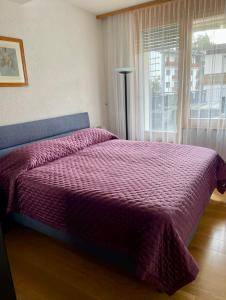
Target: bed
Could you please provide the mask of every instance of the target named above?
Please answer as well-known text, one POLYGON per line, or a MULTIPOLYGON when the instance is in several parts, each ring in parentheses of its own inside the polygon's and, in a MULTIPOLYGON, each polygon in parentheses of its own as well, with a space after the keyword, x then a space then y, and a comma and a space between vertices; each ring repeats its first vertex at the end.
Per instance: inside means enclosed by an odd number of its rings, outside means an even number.
POLYGON ((90 248, 101 256, 108 255, 131 265, 131 269, 138 277, 170 295, 196 278, 199 269, 187 247, 215 187, 223 194, 226 189, 226 165, 216 152, 209 149, 193 146, 120 140, 113 134, 104 129, 90 128, 88 114, 84 113, 65 117, 0 127, 0 186, 2 195, 7 201, 7 213, 18 222, 52 236, 69 241, 85 248, 90 248))

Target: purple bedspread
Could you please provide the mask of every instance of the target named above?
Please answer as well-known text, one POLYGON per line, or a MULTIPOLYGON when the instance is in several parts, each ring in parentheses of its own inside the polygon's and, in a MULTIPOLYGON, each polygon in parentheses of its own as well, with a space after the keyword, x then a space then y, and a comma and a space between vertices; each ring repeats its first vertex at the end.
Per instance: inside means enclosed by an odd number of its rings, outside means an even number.
POLYGON ((88 241, 132 256, 136 262, 137 277, 148 282, 171 295, 181 287, 195 279, 198 272, 198 268, 186 245, 206 206, 212 191, 217 187, 222 194, 226 188, 226 165, 214 150, 184 145, 128 141, 120 140, 110 133, 101 129, 85 129, 59 139, 39 142, 21 148, 0 159, 0 183, 8 197, 8 211, 21 213, 53 227, 76 235, 88 241))

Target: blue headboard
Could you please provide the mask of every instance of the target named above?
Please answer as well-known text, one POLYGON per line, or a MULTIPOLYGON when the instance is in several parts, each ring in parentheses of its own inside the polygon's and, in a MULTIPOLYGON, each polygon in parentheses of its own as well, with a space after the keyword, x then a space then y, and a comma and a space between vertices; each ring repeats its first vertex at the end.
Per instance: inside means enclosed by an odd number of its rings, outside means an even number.
POLYGON ((90 125, 88 113, 79 113, 77 114, 69 115, 65 116, 24 123, 17 124, 4 126, 0 126, 0 156, 4 155, 10 151, 18 147, 32 142, 50 138, 54 138, 66 135, 74 131, 90 127, 90 125))

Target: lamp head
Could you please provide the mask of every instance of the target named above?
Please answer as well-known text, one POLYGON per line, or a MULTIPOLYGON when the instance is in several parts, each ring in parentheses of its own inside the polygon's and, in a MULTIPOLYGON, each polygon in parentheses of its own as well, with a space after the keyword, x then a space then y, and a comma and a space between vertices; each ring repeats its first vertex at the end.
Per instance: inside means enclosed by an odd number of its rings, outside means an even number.
POLYGON ((133 69, 129 67, 126 67, 122 68, 116 68, 115 71, 120 74, 128 74, 133 72, 133 69))

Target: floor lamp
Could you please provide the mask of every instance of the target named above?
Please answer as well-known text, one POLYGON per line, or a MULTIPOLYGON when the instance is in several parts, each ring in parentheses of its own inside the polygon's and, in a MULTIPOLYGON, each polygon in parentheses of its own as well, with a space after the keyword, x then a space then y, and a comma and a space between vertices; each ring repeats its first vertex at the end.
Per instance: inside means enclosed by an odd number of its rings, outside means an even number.
POLYGON ((125 103, 124 101, 125 113, 125 122, 126 136, 126 140, 128 140, 128 101, 127 84, 127 75, 133 72, 134 71, 130 68, 119 68, 115 70, 117 71, 116 72, 120 74, 124 75, 124 86, 125 98, 124 99, 125 103))

